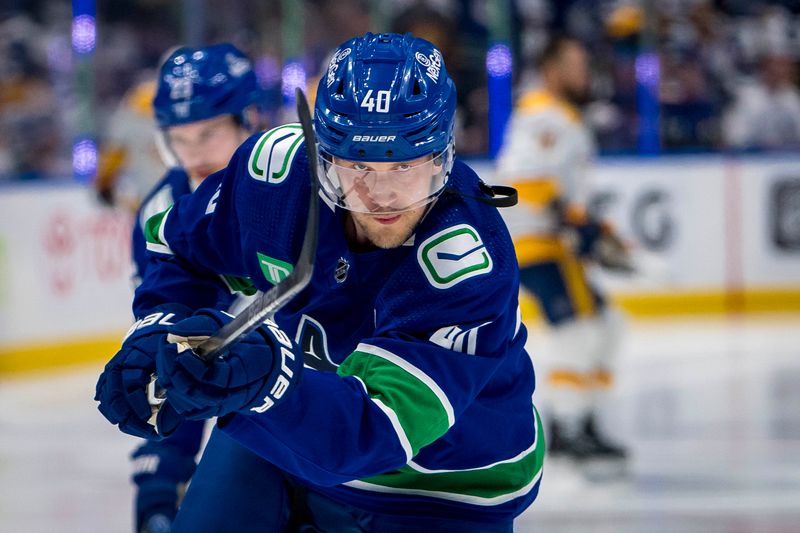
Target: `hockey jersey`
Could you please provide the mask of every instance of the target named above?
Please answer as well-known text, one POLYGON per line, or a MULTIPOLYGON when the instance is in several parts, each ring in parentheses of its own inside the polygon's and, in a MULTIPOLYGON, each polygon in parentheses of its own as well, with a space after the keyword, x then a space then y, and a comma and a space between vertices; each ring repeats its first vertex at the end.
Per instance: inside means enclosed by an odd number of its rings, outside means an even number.
MULTIPOLYGON (((430 516, 456 513, 478 519, 510 518, 522 512, 538 494, 544 451, 542 427, 531 401, 535 382, 532 363, 524 348, 527 334, 518 312, 518 269, 511 240, 497 209, 465 196, 481 196, 478 177, 469 167, 457 160, 446 191, 433 205, 405 246, 355 253, 347 244, 344 231, 345 213, 320 197, 319 242, 311 284, 276 314, 275 320, 305 354, 306 369, 290 397, 274 408, 258 415, 233 414, 219 420, 221 430, 307 485, 336 499, 376 512, 430 516)), ((268 290, 291 272, 302 245, 310 189, 308 164, 300 126, 292 123, 251 138, 238 149, 227 168, 207 178, 193 194, 181 197, 170 209, 149 219, 146 229, 147 245, 154 256, 134 299, 134 314, 142 316, 159 303, 179 302, 194 308, 214 305, 220 289, 220 274, 249 279, 257 289, 268 290)))
POLYGON ((156 91, 156 81, 148 79, 133 86, 127 93, 109 119, 105 142, 101 150, 98 172, 98 179, 102 181, 116 181, 117 194, 136 205, 156 186, 159 178, 167 169, 158 146, 158 141, 153 115, 152 101, 156 91))
MULTIPOLYGON (((163 212, 173 205, 176 199, 192 193, 192 183, 186 171, 179 167, 172 167, 146 197, 136 214, 135 222, 132 233, 132 254, 134 270, 133 278, 134 286, 139 286, 148 264, 148 256, 145 235, 145 225, 148 219, 155 215, 163 212)), ((234 312, 241 309, 251 300, 247 297, 253 296, 258 291, 248 279, 234 276, 228 276, 220 275, 221 284, 218 291, 216 307, 234 312)))
POLYGON ((136 214, 132 236, 132 256, 134 264, 134 282, 137 287, 140 282, 148 261, 144 231, 144 227, 147 220, 154 215, 164 211, 170 207, 176 199, 191 192, 190 179, 184 170, 176 167, 169 170, 143 200, 141 205, 136 214))
POLYGON ((515 242, 520 262, 523 266, 537 259, 548 259, 565 253, 554 235, 558 228, 557 221, 548 206, 557 198, 573 208, 582 208, 585 204, 585 179, 586 169, 594 152, 594 144, 588 129, 583 123, 578 109, 543 89, 527 92, 520 98, 505 134, 504 145, 498 157, 497 180, 517 187, 520 199, 520 204, 503 213, 515 242))

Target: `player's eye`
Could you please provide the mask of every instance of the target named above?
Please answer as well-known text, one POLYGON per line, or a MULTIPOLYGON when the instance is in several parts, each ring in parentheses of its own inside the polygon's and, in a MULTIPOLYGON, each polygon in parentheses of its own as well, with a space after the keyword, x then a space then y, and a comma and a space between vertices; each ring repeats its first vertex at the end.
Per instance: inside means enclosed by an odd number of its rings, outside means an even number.
POLYGON ((213 128, 211 129, 205 130, 201 133, 199 141, 202 143, 206 142, 215 137, 218 131, 218 128, 213 128))
POLYGON ((396 170, 402 171, 406 171, 411 169, 413 167, 409 164, 405 163, 401 164, 399 164, 396 168, 396 170))
POLYGON ((352 169, 360 171, 365 171, 369 170, 369 167, 360 163, 353 163, 352 169))
POLYGON ((173 137, 169 139, 170 144, 175 148, 183 148, 187 145, 187 141, 183 138, 178 137, 178 138, 173 137))

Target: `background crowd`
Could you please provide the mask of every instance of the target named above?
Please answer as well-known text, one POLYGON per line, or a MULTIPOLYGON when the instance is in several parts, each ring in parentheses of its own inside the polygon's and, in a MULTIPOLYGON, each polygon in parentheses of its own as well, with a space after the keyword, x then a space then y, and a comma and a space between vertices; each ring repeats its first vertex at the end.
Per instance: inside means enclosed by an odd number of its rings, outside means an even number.
MULTIPOLYGON (((306 0, 302 4, 302 63, 309 79, 316 77, 332 45, 347 37, 378 28, 412 32, 441 46, 447 58, 449 69, 459 88, 459 154, 479 157, 488 154, 488 98, 485 59, 491 37, 489 11, 498 4, 509 6, 516 92, 537 82, 533 62, 550 34, 557 32, 575 36, 592 51, 592 100, 584 110, 603 153, 637 153, 639 130, 641 80, 656 76, 660 151, 787 150, 800 148, 800 95, 797 68, 800 57, 800 0, 767 1, 763 0, 511 0, 503 3, 484 0, 400 0, 381 2, 362 0, 306 0), (643 61, 650 52, 658 61, 643 61)), ((97 3, 96 48, 92 58, 92 131, 100 147, 113 129, 112 117, 130 88, 151 77, 165 51, 188 40, 187 8, 202 20, 201 39, 205 42, 231 41, 254 57, 273 123, 286 119, 281 70, 286 58, 287 3, 276 0, 182 0, 121 0, 97 3)), ((53 0, 5 0, 0 7, 0 180, 71 179, 77 106, 71 3, 53 0)))

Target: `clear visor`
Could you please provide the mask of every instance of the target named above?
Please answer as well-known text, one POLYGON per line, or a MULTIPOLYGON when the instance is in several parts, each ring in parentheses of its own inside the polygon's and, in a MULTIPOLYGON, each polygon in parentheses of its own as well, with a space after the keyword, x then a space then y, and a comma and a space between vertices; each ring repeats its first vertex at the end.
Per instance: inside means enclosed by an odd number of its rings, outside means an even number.
POLYGON ((348 210, 361 213, 393 213, 411 210, 425 205, 435 199, 445 186, 452 166, 452 149, 445 152, 406 162, 369 162, 349 161, 333 157, 320 151, 319 179, 324 193, 337 205, 348 210))

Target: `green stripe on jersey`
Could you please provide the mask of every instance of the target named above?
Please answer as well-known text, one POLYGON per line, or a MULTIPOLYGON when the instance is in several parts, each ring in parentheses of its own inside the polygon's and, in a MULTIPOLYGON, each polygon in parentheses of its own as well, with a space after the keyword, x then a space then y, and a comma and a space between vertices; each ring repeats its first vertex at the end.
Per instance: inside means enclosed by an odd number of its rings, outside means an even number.
POLYGON ((149 218, 145 224, 144 231, 146 242, 146 248, 151 251, 166 254, 171 254, 173 253, 164 237, 164 226, 168 215, 172 207, 165 211, 157 214, 149 218))
POLYGON ((545 443, 542 425, 537 412, 536 417, 536 441, 520 456, 480 468, 452 471, 420 471, 411 466, 406 466, 396 471, 344 484, 352 487, 371 491, 421 495, 479 505, 498 505, 528 493, 540 477, 545 453, 545 443))
POLYGON ((221 277, 232 293, 241 293, 246 296, 253 296, 258 290, 253 283, 250 278, 246 277, 233 276, 225 275, 221 275, 221 277))
POLYGON ((347 357, 336 372, 342 376, 353 376, 359 378, 365 385, 369 396, 385 405, 395 413, 412 449, 412 456, 417 454, 420 448, 434 441, 446 432, 450 427, 448 413, 439 397, 424 381, 399 365, 377 355, 357 350, 347 357))

